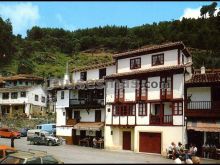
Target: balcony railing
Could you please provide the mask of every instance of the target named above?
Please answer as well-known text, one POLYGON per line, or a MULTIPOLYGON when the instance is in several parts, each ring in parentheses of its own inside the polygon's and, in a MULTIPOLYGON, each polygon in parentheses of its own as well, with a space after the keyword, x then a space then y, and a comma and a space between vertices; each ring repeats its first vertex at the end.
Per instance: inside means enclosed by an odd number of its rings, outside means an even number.
POLYGON ((150 124, 157 125, 172 125, 173 123, 173 116, 171 115, 165 115, 161 116, 155 115, 150 115, 150 124))
POLYGON ((95 99, 91 100, 83 99, 70 99, 70 106, 78 107, 87 108, 95 108, 104 107, 104 99, 95 99))
POLYGON ((185 104, 186 108, 185 115, 189 117, 220 117, 220 101, 191 101, 185 104))
POLYGON ((188 110, 193 109, 211 109, 211 101, 192 101, 187 103, 187 108, 188 110))

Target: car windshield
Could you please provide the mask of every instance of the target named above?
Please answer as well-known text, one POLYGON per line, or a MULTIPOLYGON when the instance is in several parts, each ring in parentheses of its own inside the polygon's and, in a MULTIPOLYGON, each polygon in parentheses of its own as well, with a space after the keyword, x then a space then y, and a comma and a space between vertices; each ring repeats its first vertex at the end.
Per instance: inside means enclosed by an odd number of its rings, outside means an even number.
POLYGON ((7 156, 9 157, 5 157, 7 158, 5 159, 0 163, 3 164, 23 164, 24 163, 24 159, 19 158, 10 156, 7 156))

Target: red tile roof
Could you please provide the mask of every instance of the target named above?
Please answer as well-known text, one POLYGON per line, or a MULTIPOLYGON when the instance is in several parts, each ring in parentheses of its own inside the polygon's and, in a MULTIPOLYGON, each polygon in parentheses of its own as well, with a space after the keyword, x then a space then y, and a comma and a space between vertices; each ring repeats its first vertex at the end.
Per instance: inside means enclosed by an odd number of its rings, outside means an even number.
POLYGON ((203 74, 194 74, 190 80, 186 81, 186 84, 197 83, 209 83, 216 82, 220 82, 220 73, 207 73, 203 74))
POLYGON ((79 68, 76 68, 71 71, 73 72, 86 71, 86 70, 95 69, 100 69, 108 66, 115 65, 115 61, 110 62, 104 63, 92 65, 79 68))
POLYGON ((156 45, 144 48, 131 51, 115 54, 114 53, 113 58, 127 57, 128 55, 128 57, 132 55, 148 54, 151 53, 158 52, 166 50, 171 50, 175 48, 180 48, 186 56, 191 56, 189 52, 186 48, 184 44, 182 43, 184 42, 171 42, 169 43, 162 44, 160 45, 156 45))
POLYGON ((28 74, 20 74, 11 76, 7 77, 3 77, 2 76, 3 80, 7 81, 22 80, 33 80, 37 81, 38 80, 43 81, 44 80, 43 77, 36 76, 28 74))
POLYGON ((175 70, 190 66, 192 65, 192 63, 188 63, 188 64, 181 65, 169 66, 163 67, 159 67, 147 69, 140 69, 133 71, 129 72, 117 73, 111 75, 105 76, 105 79, 115 78, 120 77, 134 75, 139 74, 143 74, 156 72, 167 71, 175 70))

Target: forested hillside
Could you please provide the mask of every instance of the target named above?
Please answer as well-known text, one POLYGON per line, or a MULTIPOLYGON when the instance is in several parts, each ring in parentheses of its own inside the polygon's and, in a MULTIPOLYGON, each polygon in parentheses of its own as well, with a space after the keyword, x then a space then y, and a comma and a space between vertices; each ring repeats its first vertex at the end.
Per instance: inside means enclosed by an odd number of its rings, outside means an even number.
POLYGON ((75 67, 109 61, 112 60, 111 54, 139 48, 146 45, 160 44, 166 42, 179 41, 183 41, 190 51, 193 56, 194 67, 199 68, 204 63, 207 68, 216 68, 220 67, 220 12, 215 17, 214 12, 216 9, 217 3, 212 3, 211 5, 202 7, 201 12, 202 18, 194 19, 187 19, 158 22, 160 23, 146 24, 131 28, 124 26, 109 26, 83 29, 79 29, 75 31, 70 31, 63 29, 34 27, 27 31, 27 37, 23 39, 20 35, 16 36, 12 34, 12 28, 13 26, 9 20, 3 20, 0 16, 0 73, 4 75, 20 73, 30 73, 46 77, 51 76, 62 76, 65 70, 65 65, 68 60, 71 67, 75 67))

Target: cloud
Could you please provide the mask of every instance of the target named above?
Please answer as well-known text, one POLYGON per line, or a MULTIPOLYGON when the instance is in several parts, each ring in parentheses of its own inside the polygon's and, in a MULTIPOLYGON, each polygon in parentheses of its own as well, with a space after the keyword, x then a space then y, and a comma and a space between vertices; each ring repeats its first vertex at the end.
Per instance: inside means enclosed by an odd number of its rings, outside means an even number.
POLYGON ((39 10, 38 6, 34 5, 31 4, 33 3, 25 2, 27 3, 23 2, 15 5, 1 5, 0 3, 0 16, 1 16, 5 19, 9 18, 11 20, 13 28, 13 33, 16 34, 20 34, 25 35, 27 30, 28 29, 29 29, 37 23, 40 18, 39 10))
MULTIPOLYGON (((184 13, 180 18, 181 21, 183 17, 188 18, 195 18, 196 19, 201 17, 200 14, 200 12, 201 6, 197 8, 192 9, 194 8, 188 8, 184 9, 184 13)), ((214 15, 216 15, 219 10, 219 7, 217 7, 217 10, 216 10, 214 15)), ((208 15, 207 13, 207 17, 210 17, 208 15)))
POLYGON ((59 14, 55 14, 57 15, 55 16, 58 21, 65 30, 69 30, 72 31, 76 30, 76 27, 72 24, 67 23, 64 18, 63 18, 61 14, 57 13, 59 14))

